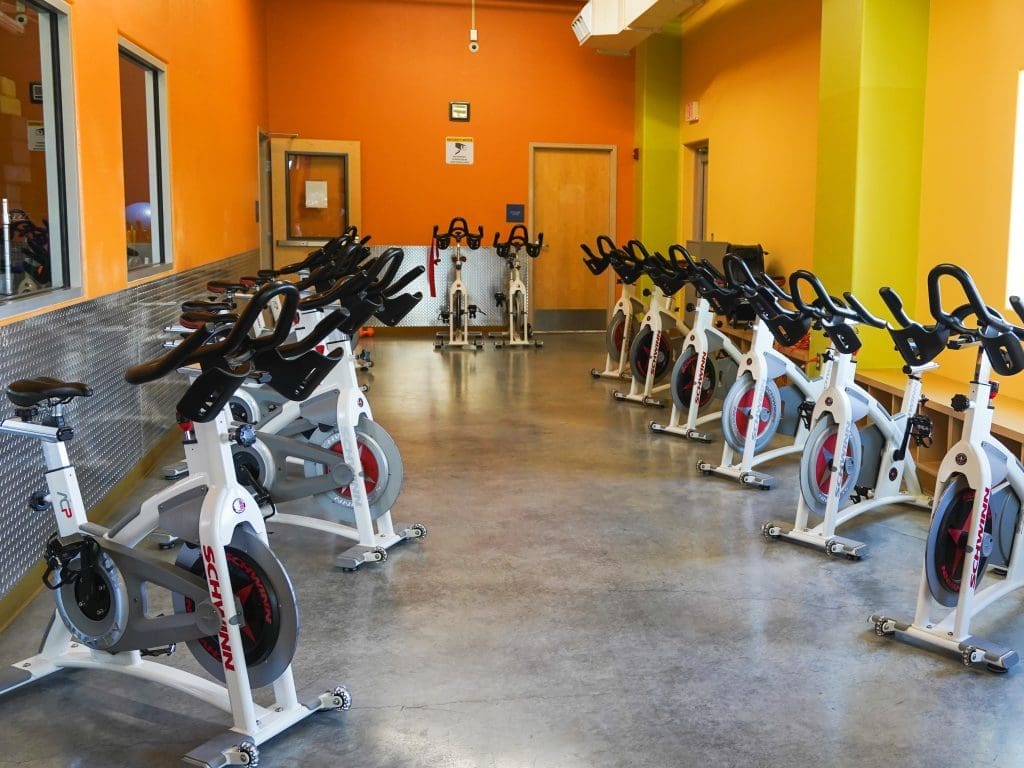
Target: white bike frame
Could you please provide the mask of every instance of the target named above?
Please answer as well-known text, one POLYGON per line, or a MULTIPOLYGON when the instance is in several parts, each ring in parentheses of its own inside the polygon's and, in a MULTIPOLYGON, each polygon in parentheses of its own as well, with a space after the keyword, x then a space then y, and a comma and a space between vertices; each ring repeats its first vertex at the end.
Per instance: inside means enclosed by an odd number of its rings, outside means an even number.
POLYGON ((971 620, 980 612, 1004 596, 1024 586, 1024 570, 1021 565, 1021 541, 1024 531, 1019 521, 1015 528, 1011 556, 1003 578, 997 579, 991 567, 986 570, 987 586, 976 590, 981 575, 979 565, 990 509, 990 498, 1006 483, 1019 500, 1024 499, 1024 472, 1018 459, 993 437, 991 432, 994 410, 990 397, 992 392, 991 365, 986 354, 980 354, 975 377, 971 383, 968 409, 965 414, 962 437, 946 453, 939 467, 932 515, 933 523, 946 486, 954 475, 963 476, 968 487, 975 491, 968 530, 974 532, 964 560, 957 605, 951 610, 939 605, 931 596, 926 572, 922 570, 914 619, 910 624, 882 615, 873 615, 870 619, 879 635, 898 633, 913 638, 921 644, 960 655, 964 664, 983 663, 996 670, 1008 669, 1019 661, 1017 651, 970 635, 971 620), (941 611, 946 611, 940 618, 932 618, 941 611))
POLYGON ((659 407, 663 404, 660 399, 653 397, 655 393, 667 391, 670 383, 655 385, 658 352, 661 344, 672 344, 667 332, 674 327, 682 335, 687 335, 690 331, 675 312, 675 298, 664 293, 656 284, 651 287, 651 299, 643 322, 637 331, 637 337, 648 327, 652 332, 652 347, 643 381, 634 375, 624 337, 623 345, 631 375, 631 385, 627 394, 615 389, 612 394, 615 399, 621 402, 635 402, 647 406, 659 407))
POLYGON ((0 679, 0 694, 18 688, 69 667, 112 671, 165 685, 202 700, 233 715, 232 729, 185 755, 186 764, 203 766, 242 762, 237 747, 240 734, 259 745, 318 710, 339 705, 334 696, 323 693, 306 705, 299 703, 290 664, 273 684, 274 700, 268 707, 254 703, 240 633, 245 620, 237 611, 225 551, 237 526, 244 525, 268 545, 267 535, 258 504, 235 477, 226 417, 222 411, 212 422, 194 425, 195 442, 185 445, 190 474, 144 502, 136 518, 111 536, 109 530, 88 521, 75 470, 69 459, 66 444, 57 439, 57 429, 10 418, 0 423, 0 432, 38 438, 44 447, 48 493, 61 538, 82 533, 133 547, 159 523, 160 505, 191 489, 204 493, 199 520, 199 539, 211 600, 221 613, 220 641, 226 683, 222 685, 188 672, 143 659, 140 651, 111 652, 93 650, 75 641, 59 616, 55 614, 43 639, 40 653, 13 665, 0 679))
POLYGON ((739 386, 745 374, 749 373, 754 384, 752 404, 757 404, 756 412, 752 411, 748 422, 743 449, 737 460, 737 452, 724 440, 721 462, 716 466, 702 459, 698 460, 697 469, 703 473, 709 473, 737 480, 742 484, 768 489, 774 486, 774 476, 754 471, 754 467, 781 457, 802 451, 809 431, 801 419, 798 423, 797 431, 791 444, 756 454, 756 445, 763 401, 768 381, 784 376, 797 388, 805 401, 817 402, 831 373, 833 355, 831 348, 825 355, 821 376, 812 379, 792 360, 773 348, 774 337, 763 319, 759 317, 754 324, 750 350, 745 354, 738 370, 735 386, 739 386))
POLYGON ((595 368, 591 370, 591 375, 595 378, 605 378, 620 379, 628 377, 629 369, 629 351, 633 336, 632 332, 633 320, 634 315, 644 311, 644 304, 638 297, 638 293, 635 283, 629 284, 622 282, 619 296, 611 312, 611 319, 621 312, 624 319, 623 336, 617 362, 613 360, 612 356, 606 353, 606 363, 603 371, 599 371, 595 368))
MULTIPOLYGON (((829 470, 829 485, 824 516, 819 524, 809 527, 810 509, 801 492, 793 526, 771 523, 765 534, 817 547, 828 554, 844 554, 854 559, 862 557, 866 548, 864 543, 836 535, 836 529, 859 515, 881 506, 896 504, 909 504, 924 508, 931 508, 931 497, 922 493, 915 462, 908 447, 901 462, 892 459, 903 443, 909 420, 916 414, 922 390, 921 373, 939 367, 934 363, 911 367, 906 382, 900 411, 893 416, 855 381, 856 359, 852 353, 838 353, 832 366, 828 385, 816 401, 811 421, 811 432, 822 419, 830 418, 837 427, 835 458, 829 470), (885 440, 872 495, 842 508, 841 490, 843 462, 852 432, 865 417, 880 430, 885 440)), ((804 453, 814 447, 806 443, 804 453)))
POLYGON ((714 315, 707 300, 701 296, 697 304, 692 328, 687 337, 681 356, 686 354, 687 349, 692 349, 697 361, 690 401, 684 415, 674 402, 668 424, 661 424, 653 421, 648 424, 652 432, 671 434, 702 442, 710 442, 710 436, 697 430, 698 426, 721 418, 721 410, 699 416, 700 398, 707 369, 708 357, 721 351, 738 365, 742 362, 743 354, 728 336, 714 326, 714 315))
POLYGON ((447 340, 443 332, 437 333, 434 345, 435 349, 446 347, 475 350, 482 348, 481 333, 469 331, 469 302, 467 290, 461 276, 465 259, 462 255, 462 244, 457 242, 455 246, 455 252, 452 257, 454 276, 448 291, 448 327, 447 340), (462 297, 462 318, 456 318, 454 308, 455 296, 460 293, 462 297))
POLYGON ((532 346, 539 347, 543 346, 543 342, 531 338, 526 286, 521 277, 521 266, 518 254, 511 262, 506 298, 508 314, 508 323, 507 338, 496 342, 494 347, 499 348, 506 346, 532 346), (516 327, 516 319, 513 313, 516 296, 520 296, 523 310, 520 325, 516 327))

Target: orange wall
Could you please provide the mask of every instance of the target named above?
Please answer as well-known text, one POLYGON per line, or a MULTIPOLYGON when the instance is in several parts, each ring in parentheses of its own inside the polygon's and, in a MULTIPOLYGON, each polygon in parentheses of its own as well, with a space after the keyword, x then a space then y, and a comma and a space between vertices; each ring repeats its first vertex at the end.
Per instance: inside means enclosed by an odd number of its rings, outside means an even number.
MULTIPOLYGON (((740 243, 761 242, 770 253, 768 264, 773 271, 786 272, 812 265, 814 232, 821 0, 712 0, 683 22, 681 111, 689 101, 700 101, 700 121, 692 124, 682 120, 681 140, 684 144, 708 140, 709 156, 707 233, 717 239, 740 243)), ((692 233, 692 192, 686 185, 692 183, 692 154, 684 153, 681 233, 684 240, 692 233)))
POLYGON ((262 73, 262 20, 258 6, 245 0, 219 0, 216 4, 199 0, 91 0, 73 5, 74 56, 81 164, 87 295, 93 296, 126 286, 124 203, 122 172, 117 38, 120 34, 167 63, 174 255, 176 269, 184 269, 257 247, 259 235, 254 215, 254 201, 257 197, 256 130, 265 113, 265 102, 259 85, 262 73))
MULTIPOLYGON (((1006 284, 1011 180, 1018 71, 1024 69, 1024 48, 1020 43, 1020 30, 1024 28, 1024 4, 1002 0, 977 0, 969 4, 952 0, 931 0, 929 54, 926 88, 920 229, 919 283, 923 288, 928 270, 935 264, 948 261, 962 265, 972 273, 983 295, 992 306, 1003 307, 1006 284)), ((942 374, 965 381, 973 370, 973 355, 968 352, 943 354, 942 374)), ((1005 391, 1015 397, 1024 397, 1024 380, 1018 377, 1005 381, 1005 391)), ((919 292, 918 317, 928 318, 926 291, 919 292)), ((1011 286, 1015 292, 1024 293, 1024 286, 1011 286)))
POLYGON ((472 227, 484 225, 488 240, 496 228, 505 229, 505 203, 528 203, 528 142, 615 144, 619 147, 617 235, 622 239, 632 231, 633 58, 606 57, 579 47, 569 26, 580 3, 477 2, 477 21, 481 51, 469 53, 470 3, 439 0, 302 0, 267 0, 269 127, 311 138, 361 141, 363 231, 372 234, 376 243, 426 244, 434 224, 446 225, 453 216, 464 216, 472 227), (475 141, 475 166, 445 166, 445 136, 472 136, 475 141), (471 123, 452 123, 446 118, 449 100, 471 101, 471 123))
POLYGON ((257 127, 266 121, 265 91, 262 86, 264 67, 264 36, 262 6, 249 0, 79 0, 72 5, 72 42, 81 180, 84 284, 87 299, 127 286, 126 245, 119 80, 118 35, 125 37, 166 63, 169 110, 171 197, 175 270, 185 269, 256 248, 260 238, 253 207, 257 196, 257 127))

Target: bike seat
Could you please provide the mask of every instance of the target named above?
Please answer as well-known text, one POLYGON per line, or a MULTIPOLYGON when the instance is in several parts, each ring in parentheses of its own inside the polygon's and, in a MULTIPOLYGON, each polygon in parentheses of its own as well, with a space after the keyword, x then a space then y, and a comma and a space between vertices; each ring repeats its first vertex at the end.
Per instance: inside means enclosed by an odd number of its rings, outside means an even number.
POLYGON ((236 306, 235 302, 225 301, 189 300, 182 303, 181 308, 183 312, 216 312, 234 310, 236 306))
POLYGON ((209 291, 216 294, 242 292, 246 292, 252 285, 247 286, 239 282, 234 282, 217 280, 213 280, 208 282, 206 286, 209 291))
POLYGON ((238 315, 234 313, 219 313, 196 310, 183 312, 179 318, 182 325, 187 328, 196 328, 205 323, 234 323, 238 321, 238 315))
POLYGON ((79 396, 89 397, 93 394, 91 388, 85 384, 77 382, 67 382, 50 377, 37 377, 32 379, 15 380, 8 385, 6 393, 9 400, 16 406, 24 408, 31 407, 42 401, 51 399, 67 401, 79 396))

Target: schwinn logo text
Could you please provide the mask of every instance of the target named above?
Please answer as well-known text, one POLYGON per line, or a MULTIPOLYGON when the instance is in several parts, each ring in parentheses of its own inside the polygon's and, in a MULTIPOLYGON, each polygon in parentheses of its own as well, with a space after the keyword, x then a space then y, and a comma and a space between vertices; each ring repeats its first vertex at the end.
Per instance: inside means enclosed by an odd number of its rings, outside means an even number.
POLYGON ((699 402, 700 397, 700 393, 703 387, 704 376, 705 374, 707 357, 708 353, 704 352, 700 357, 698 367, 693 385, 695 394, 699 402))
POLYGON ((219 634, 219 640, 222 662, 225 669, 234 672, 235 670, 233 655, 230 645, 229 638, 223 605, 223 598, 220 591, 220 583, 219 576, 215 561, 215 551, 213 547, 203 546, 203 556, 210 593, 221 619, 219 634))
POLYGON ((982 506, 980 518, 975 540, 974 551, 971 574, 969 581, 969 585, 972 590, 976 586, 982 548, 983 539, 990 510, 990 488, 985 488, 982 497, 982 506))

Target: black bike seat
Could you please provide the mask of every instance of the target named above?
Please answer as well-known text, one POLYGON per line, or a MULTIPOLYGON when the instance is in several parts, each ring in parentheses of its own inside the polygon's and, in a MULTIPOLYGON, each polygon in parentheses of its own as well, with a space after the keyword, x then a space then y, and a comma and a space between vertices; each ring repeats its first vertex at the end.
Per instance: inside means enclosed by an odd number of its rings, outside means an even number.
POLYGON ((189 300, 182 303, 181 308, 183 312, 216 312, 232 310, 236 308, 235 302, 223 301, 189 300))
POLYGON ((201 325, 207 323, 234 323, 238 321, 239 315, 235 313, 217 313, 198 310, 183 312, 180 316, 180 324, 188 328, 197 328, 201 325))
POLYGON ((55 399, 67 401, 79 396, 89 397, 93 394, 91 389, 85 384, 77 382, 67 382, 51 377, 37 377, 32 379, 16 380, 8 385, 6 393, 9 400, 16 406, 24 408, 33 406, 44 400, 55 399))
POLYGON ((207 283, 207 289, 214 294, 241 292, 246 292, 251 286, 247 286, 240 283, 217 280, 212 280, 207 283))

